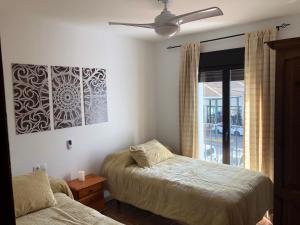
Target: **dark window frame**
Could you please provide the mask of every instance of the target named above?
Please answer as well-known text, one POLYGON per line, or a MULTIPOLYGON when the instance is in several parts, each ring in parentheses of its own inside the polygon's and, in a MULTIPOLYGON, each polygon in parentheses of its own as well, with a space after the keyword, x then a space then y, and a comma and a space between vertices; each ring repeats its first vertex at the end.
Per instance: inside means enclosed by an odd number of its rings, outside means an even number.
POLYGON ((244 69, 245 53, 245 48, 234 48, 236 49, 231 49, 219 51, 207 52, 200 54, 199 72, 199 82, 207 82, 222 81, 223 87, 223 104, 222 102, 223 110, 222 114, 223 126, 223 164, 230 164, 230 81, 239 80, 244 80, 244 77, 238 76, 231 77, 231 70, 244 69), (222 77, 208 77, 202 77, 200 72, 208 72, 211 71, 222 71, 222 77))

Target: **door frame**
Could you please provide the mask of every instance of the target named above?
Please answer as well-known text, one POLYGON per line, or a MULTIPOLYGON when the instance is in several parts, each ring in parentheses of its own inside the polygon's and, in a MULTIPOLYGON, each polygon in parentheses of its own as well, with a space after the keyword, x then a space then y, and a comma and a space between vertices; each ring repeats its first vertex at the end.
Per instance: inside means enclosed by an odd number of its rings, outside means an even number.
POLYGON ((222 124, 223 129, 222 142, 223 164, 230 164, 230 86, 231 76, 230 71, 237 69, 244 69, 245 48, 236 48, 232 49, 217 51, 201 53, 200 55, 199 72, 198 83, 203 82, 203 78, 201 78, 201 72, 216 71, 222 71, 223 76, 221 80, 211 80, 214 81, 222 81, 222 99, 223 104, 222 109, 222 124))
POLYGON ((1 197, 0 203, 1 201, 0 212, 1 212, 0 217, 0 223, 2 224, 15 225, 15 216, 12 183, 11 167, 10 160, 10 154, 7 123, 6 106, 5 98, 4 79, 2 59, 1 44, 1 39, 0 42, 0 103, 1 107, 0 114, 0 120, 1 128, 0 135, 2 141, 0 155, 0 166, 1 188, 1 197))

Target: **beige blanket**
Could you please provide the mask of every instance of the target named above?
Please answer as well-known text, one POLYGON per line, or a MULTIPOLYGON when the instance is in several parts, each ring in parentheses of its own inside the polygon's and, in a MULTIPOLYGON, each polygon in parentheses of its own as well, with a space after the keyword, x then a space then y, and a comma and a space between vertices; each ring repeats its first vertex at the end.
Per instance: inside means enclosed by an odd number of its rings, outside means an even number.
POLYGON ((66 182, 62 179, 57 178, 53 177, 49 177, 49 180, 51 188, 54 194, 55 193, 63 193, 70 197, 70 198, 74 199, 73 195, 69 187, 66 182))
POLYGON ((121 223, 115 221, 109 218, 90 208, 85 206, 80 203, 73 200, 65 194, 61 193, 55 193, 54 195, 57 201, 57 206, 49 208, 25 215, 16 219, 16 224, 19 225, 121 225, 121 223))
POLYGON ((176 156, 160 163, 150 168, 141 168, 134 164, 127 150, 123 152, 112 154, 106 160, 102 168, 102 174, 108 178, 107 186, 113 197, 121 201, 129 203, 143 209, 148 210, 156 214, 192 225, 254 225, 261 220, 266 211, 272 208, 273 190, 273 186, 271 180, 259 173, 235 167, 211 163, 199 160, 195 160, 181 156, 176 156))

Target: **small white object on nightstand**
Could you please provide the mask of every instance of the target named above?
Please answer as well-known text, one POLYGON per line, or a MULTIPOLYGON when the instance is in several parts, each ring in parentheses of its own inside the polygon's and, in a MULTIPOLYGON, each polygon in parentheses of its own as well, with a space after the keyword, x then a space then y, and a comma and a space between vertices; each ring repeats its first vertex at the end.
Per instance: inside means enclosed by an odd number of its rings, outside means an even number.
POLYGON ((85 171, 78 171, 78 180, 81 181, 85 181, 85 171))

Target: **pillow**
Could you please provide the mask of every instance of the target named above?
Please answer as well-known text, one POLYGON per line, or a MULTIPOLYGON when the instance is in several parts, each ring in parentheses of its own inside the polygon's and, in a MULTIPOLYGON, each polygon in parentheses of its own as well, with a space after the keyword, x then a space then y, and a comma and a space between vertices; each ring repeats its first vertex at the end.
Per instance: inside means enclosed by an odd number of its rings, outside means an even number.
POLYGON ((163 145, 156 140, 155 139, 153 140, 140 145, 132 146, 130 147, 130 151, 131 155, 138 165, 139 166, 144 168, 145 167, 150 167, 161 162, 170 158, 174 157, 174 155, 163 145))
POLYGON ((49 175, 49 181, 51 189, 53 193, 63 193, 70 197, 72 199, 74 199, 74 197, 68 185, 65 180, 59 178, 51 177, 49 175))
POLYGON ((56 203, 49 181, 48 176, 44 171, 39 171, 29 175, 26 175, 13 177, 13 192, 14 198, 15 212, 16 218, 38 210, 54 206, 56 203))
POLYGON ((176 152, 174 148, 168 145, 164 145, 170 152, 175 154, 176 152))

